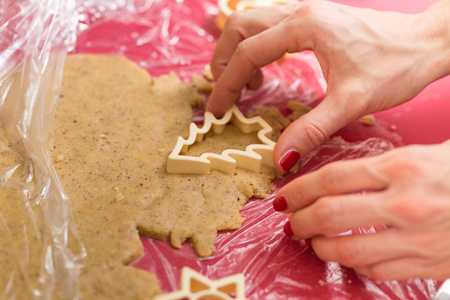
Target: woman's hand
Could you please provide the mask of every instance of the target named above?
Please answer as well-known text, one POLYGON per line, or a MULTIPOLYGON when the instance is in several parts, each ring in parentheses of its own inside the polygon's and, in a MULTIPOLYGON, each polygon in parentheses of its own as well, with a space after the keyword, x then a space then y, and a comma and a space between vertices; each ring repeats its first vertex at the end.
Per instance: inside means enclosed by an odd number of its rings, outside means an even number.
POLYGON ((381 280, 404 279, 414 277, 441 279, 450 278, 450 141, 441 145, 425 146, 412 146, 396 149, 375 157, 331 163, 315 172, 300 177, 279 190, 274 201, 274 209, 290 214, 289 221, 285 226, 285 233, 298 239, 312 239, 312 246, 319 258, 326 261, 334 261, 355 269, 358 273, 381 280), (386 225, 388 229, 373 234, 338 236, 338 233, 370 225, 386 225), (373 192, 361 194, 354 193, 368 190, 373 192))
MULTIPOLYGON (((211 71, 216 81, 217 81, 227 67, 237 47, 241 47, 241 42, 252 36, 254 36, 276 25, 289 16, 295 9, 297 5, 282 5, 284 6, 266 7, 260 7, 252 10, 238 11, 234 12, 227 20, 225 27, 217 44, 211 62, 211 71)), ((248 88, 255 89, 259 88, 262 82, 262 74, 259 68, 254 70, 253 78, 242 84, 248 84, 248 88)), ((221 103, 219 99, 211 101, 208 107, 215 109, 215 105, 221 108, 218 112, 214 111, 218 115, 223 114, 232 105, 228 103, 221 103), (222 105, 224 109, 222 111, 222 105)))
POLYGON ((314 109, 287 128, 278 141, 274 153, 274 163, 280 171, 287 172, 301 157, 321 144, 333 133, 350 122, 369 113, 387 109, 410 100, 431 82, 447 74, 450 67, 447 20, 443 10, 449 12, 450 1, 443 1, 441 7, 416 15, 412 15, 355 8, 324 1, 304 1, 295 6, 255 9, 236 13, 229 18, 212 59, 211 68, 217 82, 206 108, 217 116, 222 115, 239 97, 241 91, 246 85, 255 88, 260 85, 262 77, 259 68, 280 58, 285 54, 307 50, 314 51, 328 85, 325 99, 314 109))

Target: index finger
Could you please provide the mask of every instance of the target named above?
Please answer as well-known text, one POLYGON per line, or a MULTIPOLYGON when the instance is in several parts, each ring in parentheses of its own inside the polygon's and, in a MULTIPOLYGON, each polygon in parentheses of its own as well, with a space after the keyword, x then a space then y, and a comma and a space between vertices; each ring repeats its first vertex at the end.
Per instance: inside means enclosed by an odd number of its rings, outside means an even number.
POLYGON ((216 80, 218 79, 226 67, 236 48, 241 41, 258 34, 263 31, 277 24, 290 15, 295 9, 297 5, 292 4, 290 5, 282 5, 274 7, 256 7, 248 10, 236 11, 227 18, 225 26, 216 46, 211 62, 211 70, 216 80))
POLYGON ((238 100, 240 93, 250 80, 254 74, 255 70, 268 64, 280 58, 287 52, 291 53, 313 48, 311 44, 306 31, 298 30, 299 26, 298 19, 294 19, 288 18, 273 27, 240 42, 223 73, 218 79, 208 102, 206 109, 211 112, 216 116, 220 117, 238 100))

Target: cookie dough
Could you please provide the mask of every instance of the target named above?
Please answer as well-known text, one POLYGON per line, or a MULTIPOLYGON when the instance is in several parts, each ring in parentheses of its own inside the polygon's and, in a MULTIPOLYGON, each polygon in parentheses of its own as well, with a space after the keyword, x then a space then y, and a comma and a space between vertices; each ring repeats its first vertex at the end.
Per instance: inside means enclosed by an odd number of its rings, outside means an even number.
MULTIPOLYGON (((77 230, 65 228, 50 228, 66 233, 64 245, 58 245, 48 240, 45 211, 41 205, 52 205, 51 198, 31 203, 23 192, 40 193, 29 179, 30 172, 37 172, 32 179, 39 178, 38 170, 31 170, 24 157, 27 153, 8 140, 4 124, 0 124, 0 234, 0 290, 5 298, 28 299, 43 291, 54 299, 76 298, 87 299, 150 299, 160 293, 156 276, 128 265, 142 257, 141 235, 170 241, 175 248, 189 240, 200 257, 214 254, 217 230, 238 229, 243 221, 239 211, 250 197, 267 197, 273 189, 274 169, 265 167, 260 174, 238 169, 235 175, 227 175, 215 170, 209 175, 166 174, 166 160, 179 136, 187 137, 192 116, 192 106, 200 105, 204 98, 193 83, 182 83, 175 74, 152 78, 134 63, 122 57, 87 55, 74 55, 67 58, 59 100, 47 146, 49 156, 70 209, 70 222, 65 223, 66 214, 58 224, 75 225, 77 230), (77 254, 78 267, 66 263, 63 257, 55 257, 55 252, 59 255, 77 254), (57 251, 51 247, 63 247, 57 251)), ((230 130, 236 140, 231 141, 228 133, 212 138, 225 145, 229 143, 237 147, 245 147, 244 134, 230 130)), ((219 143, 208 143, 196 145, 195 151, 214 152, 219 143)))
POLYGON ((365 126, 370 127, 377 125, 376 124, 376 119, 374 115, 370 114, 368 115, 366 115, 360 118, 359 122, 365 126))
MULTIPOLYGON (((243 219, 238 212, 251 196, 266 197, 274 188, 271 182, 274 177, 274 170, 266 167, 260 175, 239 169, 234 177, 214 170, 210 175, 189 175, 167 174, 165 165, 167 157, 174 146, 178 136, 187 137, 192 115, 191 105, 195 105, 199 95, 192 92, 193 84, 182 84, 177 76, 173 74, 151 79, 147 73, 130 61, 118 56, 70 56, 66 62, 61 94, 48 147, 53 162, 61 155, 65 158, 55 164, 56 171, 69 198, 80 237, 87 251, 85 267, 80 277, 82 289, 89 296, 123 299, 136 298, 136 294, 141 293, 150 296, 158 292, 155 281, 151 281, 148 273, 124 266, 136 260, 143 254, 138 234, 170 241, 174 247, 179 247, 189 239, 199 256, 209 256, 215 252, 216 231, 240 228, 243 219), (122 289, 113 283, 117 281, 121 282, 122 289)), ((214 151, 210 145, 204 144, 204 152, 214 151)))
POLYGON ((312 108, 300 102, 294 101, 289 101, 287 104, 287 108, 291 111, 290 114, 285 117, 277 108, 259 105, 253 110, 248 111, 247 117, 261 116, 273 129, 273 133, 272 138, 277 141, 280 136, 282 131, 284 130, 293 122, 310 111, 312 108))

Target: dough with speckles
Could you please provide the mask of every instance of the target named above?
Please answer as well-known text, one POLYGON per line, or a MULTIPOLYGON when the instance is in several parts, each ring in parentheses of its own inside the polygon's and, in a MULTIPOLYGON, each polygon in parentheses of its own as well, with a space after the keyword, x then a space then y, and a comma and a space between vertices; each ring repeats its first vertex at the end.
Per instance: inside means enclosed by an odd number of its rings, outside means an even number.
MULTIPOLYGON (((81 288, 87 299, 133 299, 150 297, 159 292, 156 281, 147 272, 124 266, 143 256, 139 234, 158 239, 169 240, 176 248, 189 239, 199 256, 209 256, 214 253, 217 231, 240 228, 243 219, 239 212, 250 197, 267 197, 274 188, 272 181, 275 175, 274 169, 265 167, 259 175, 240 169, 232 176, 214 170, 208 175, 191 175, 167 174, 165 170, 167 157, 175 145, 178 136, 187 137, 192 117, 192 97, 199 97, 194 84, 181 82, 174 73, 153 79, 134 63, 122 57, 85 55, 68 56, 65 68, 61 93, 48 146, 56 171, 71 204, 75 223, 81 240, 87 251, 85 266, 80 276, 81 288)), ((233 145, 242 138, 239 134, 231 131, 218 138, 233 145)), ((203 150, 201 144, 195 146, 198 151, 213 152, 215 143, 205 143, 203 150)))

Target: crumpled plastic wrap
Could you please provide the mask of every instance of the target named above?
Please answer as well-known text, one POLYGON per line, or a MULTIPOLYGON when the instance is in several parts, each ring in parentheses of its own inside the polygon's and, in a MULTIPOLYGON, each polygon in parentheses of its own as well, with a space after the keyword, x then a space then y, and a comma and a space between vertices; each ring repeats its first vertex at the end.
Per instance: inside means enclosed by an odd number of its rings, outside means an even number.
POLYGON ((62 0, 50 1, 0 1, 0 111, 1 117, 0 138, 0 148, 2 152, 0 171, 0 190, 2 194, 0 202, 0 231, 2 256, 0 262, 2 272, 8 271, 7 277, 0 277, 0 299, 18 299, 31 298, 47 299, 55 290, 57 294, 73 298, 78 295, 77 276, 84 253, 83 246, 79 243, 69 204, 48 156, 45 143, 49 133, 58 98, 63 66, 67 52, 74 42, 77 19, 74 13, 75 2, 62 0), (9 207, 17 207, 21 209, 20 214, 15 216, 7 213, 9 207), (67 246, 68 235, 76 244, 70 251, 67 246), (37 246, 39 254, 27 247, 32 244, 37 246), (21 295, 16 294, 21 287, 23 291, 21 295))
MULTIPOLYGON (((221 278, 236 273, 245 274, 248 299, 428 299, 436 293, 436 281, 416 279, 404 281, 379 282, 356 274, 353 270, 343 267, 336 263, 322 261, 316 257, 312 249, 302 241, 294 241, 283 234, 283 226, 287 219, 285 215, 274 211, 272 207, 273 196, 263 200, 251 200, 240 213, 247 219, 239 230, 218 234, 217 251, 212 257, 199 260, 188 244, 180 250, 175 250, 166 242, 142 239, 146 253, 143 259, 136 263, 137 267, 151 271, 157 275, 164 291, 176 290, 181 267, 185 265, 215 279, 221 278)), ((392 148, 392 144, 384 139, 370 138, 362 142, 351 143, 336 139, 329 140, 323 146, 307 155, 300 163, 302 167, 299 172, 282 180, 281 185, 303 174, 313 171, 330 162, 345 159, 365 157, 382 153, 392 148)), ((383 228, 365 227, 342 234, 363 234, 370 233, 383 228)))
MULTIPOLYGON (((218 12, 215 0, 122 0, 108 1, 94 0, 78 1, 72 0, 16 1, 0 0, 0 82, 1 146, 2 156, 10 158, 0 165, 0 191, 8 191, 7 198, 0 194, 0 222, 1 252, 9 248, 12 255, 8 261, 0 261, 0 267, 11 271, 6 278, 0 277, 0 294, 2 299, 49 299, 55 294, 68 299, 74 299, 80 296, 77 284, 77 274, 83 266, 84 248, 78 237, 68 202, 46 150, 46 143, 57 103, 64 60, 67 53, 107 53, 129 57, 156 77, 174 70, 186 81, 194 73, 201 74, 209 63, 219 32, 215 25, 215 18, 218 12), (13 222, 4 216, 4 208, 13 203, 22 207, 20 217, 13 222), (15 248, 15 240, 25 240, 25 244, 38 242, 40 253, 29 253, 26 248, 15 248), (16 287, 26 286, 27 295, 19 297, 16 287), (25 271, 32 267, 37 269, 32 279, 25 271), (68 245, 68 237, 77 245, 68 245), (32 259, 37 257, 38 265, 33 265, 32 259)), ((177 290, 181 267, 188 266, 213 279, 241 272, 246 276, 246 293, 249 299, 428 299, 434 295, 439 284, 435 281, 414 279, 381 283, 358 275, 351 270, 334 263, 326 263, 319 260, 304 242, 297 242, 285 237, 281 230, 287 216, 274 212, 270 199, 250 201, 241 213, 247 219, 240 230, 219 233, 217 243, 217 251, 211 258, 199 259, 187 243, 178 251, 165 242, 142 238, 146 255, 133 266, 155 273, 158 277, 162 290, 166 292, 177 290)), ((310 52, 291 56, 264 69, 265 79, 263 87, 257 91, 243 93, 239 106, 244 112, 261 104, 277 107, 284 112, 286 102, 293 99, 313 106, 324 97, 325 85, 319 66, 310 52)), ((346 141, 334 139, 302 159, 299 172, 279 181, 280 186, 295 177, 318 168, 331 161, 376 155, 392 148, 401 139, 394 133, 381 126, 366 136, 362 126, 352 124, 341 133, 346 141)), ((355 234, 371 232, 376 228, 360 228, 355 234)), ((201 121, 202 109, 195 113, 195 121, 201 121)))

